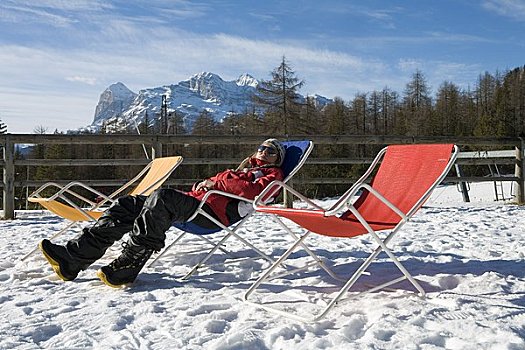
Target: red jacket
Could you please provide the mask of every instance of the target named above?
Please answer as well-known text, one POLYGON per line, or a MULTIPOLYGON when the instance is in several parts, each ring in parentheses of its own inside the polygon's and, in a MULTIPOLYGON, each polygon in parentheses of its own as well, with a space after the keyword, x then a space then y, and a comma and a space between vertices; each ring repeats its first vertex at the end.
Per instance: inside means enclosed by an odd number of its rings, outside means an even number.
MULTIPOLYGON (((215 182, 214 190, 219 190, 247 198, 252 200, 265 189, 268 184, 275 180, 284 180, 283 170, 278 167, 255 167, 243 169, 239 171, 231 170, 222 171, 209 179, 215 182)), ((206 202, 220 219, 223 224, 229 225, 229 221, 226 212, 227 204, 233 200, 232 198, 215 194, 211 194, 206 202)), ((200 200, 205 196, 207 190, 201 190, 197 191, 193 190, 187 193, 187 194, 200 200)))

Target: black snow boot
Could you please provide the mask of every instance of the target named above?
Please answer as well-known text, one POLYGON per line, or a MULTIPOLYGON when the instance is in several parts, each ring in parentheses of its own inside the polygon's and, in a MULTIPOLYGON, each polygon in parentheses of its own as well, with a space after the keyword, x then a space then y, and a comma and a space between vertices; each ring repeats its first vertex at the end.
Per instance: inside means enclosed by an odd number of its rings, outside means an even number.
POLYGON ((76 259, 70 255, 66 247, 59 245, 53 243, 46 238, 39 243, 39 248, 58 276, 65 281, 71 281, 75 279, 80 271, 86 267, 76 259))
POLYGON ((106 284, 116 288, 134 281, 142 268, 153 253, 153 249, 150 249, 143 246, 137 245, 130 239, 129 241, 122 244, 124 249, 119 257, 114 260, 108 265, 103 267, 97 272, 97 276, 106 284))

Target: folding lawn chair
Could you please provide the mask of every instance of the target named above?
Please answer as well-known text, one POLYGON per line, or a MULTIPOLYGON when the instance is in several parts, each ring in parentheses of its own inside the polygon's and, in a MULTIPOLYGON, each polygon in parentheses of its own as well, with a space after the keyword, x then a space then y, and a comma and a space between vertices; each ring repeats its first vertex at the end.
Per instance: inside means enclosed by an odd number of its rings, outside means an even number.
POLYGON ((323 318, 363 274, 370 274, 367 269, 381 252, 385 252, 401 272, 401 276, 378 286, 368 288, 367 292, 377 291, 407 279, 414 286, 421 296, 425 296, 425 291, 394 255, 387 246, 394 236, 417 211, 429 197, 434 189, 444 178, 451 168, 457 156, 458 150, 457 146, 450 144, 421 144, 419 145, 391 145, 380 151, 365 174, 329 209, 324 209, 282 182, 275 181, 267 187, 255 201, 254 206, 256 211, 268 214, 294 238, 294 243, 271 267, 266 270, 244 295, 244 300, 259 307, 300 321, 313 322, 323 318), (324 295, 326 306, 320 310, 315 310, 306 316, 286 311, 276 305, 276 294, 272 295, 271 288, 264 298, 260 292, 257 301, 248 300, 254 291, 267 281, 287 276, 288 272, 278 274, 274 272, 298 247, 302 247, 313 261, 291 272, 295 273, 316 266, 323 269, 332 277, 343 282, 343 286, 330 301, 329 295, 324 295), (369 234, 373 242, 377 243, 377 247, 371 254, 349 278, 342 278, 336 274, 305 244, 305 240, 311 233, 338 238, 349 238, 365 234, 369 234), (291 209, 265 205, 259 199, 269 192, 283 187, 308 205, 306 209, 291 209), (298 225, 302 232, 300 235, 293 233, 280 217, 286 218, 298 225), (367 181, 380 162, 377 172, 368 185, 367 181), (359 195, 358 199, 353 203, 354 196, 359 195), (390 230, 384 233, 379 231, 390 230))
MULTIPOLYGON (((148 265, 148 268, 152 266, 162 257, 188 233, 194 234, 201 239, 214 246, 188 273, 181 278, 183 280, 187 279, 206 263, 211 256, 219 249, 227 253, 229 253, 221 247, 228 238, 234 237, 252 249, 263 258, 273 263, 274 259, 271 258, 244 238, 238 234, 239 230, 254 212, 252 211, 239 221, 227 227, 204 211, 202 207, 211 194, 218 194, 237 199, 242 202, 252 204, 253 200, 217 190, 210 190, 203 198, 200 205, 195 212, 186 223, 174 223, 173 226, 182 232, 171 244, 148 265), (199 226, 191 221, 199 214, 203 215, 220 227, 211 229, 199 226), (225 230, 225 233, 220 240, 214 242, 206 236, 225 230)), ((287 141, 282 143, 286 151, 285 158, 281 167, 285 176, 283 183, 288 182, 299 170, 305 162, 313 148, 313 142, 306 140, 300 141, 287 141)), ((275 191, 267 192, 266 200, 271 199, 280 189, 276 189, 275 191)))
MULTIPOLYGON (((68 225, 55 234, 51 239, 55 238, 59 236, 71 227, 85 221, 95 221, 101 216, 107 207, 115 201, 117 197, 137 181, 140 180, 139 184, 128 194, 133 195, 148 195, 161 186, 164 182, 181 163, 183 158, 179 156, 161 157, 153 160, 131 180, 108 196, 78 181, 71 182, 64 186, 62 186, 54 182, 49 182, 41 186, 28 197, 28 201, 39 204, 53 213, 61 217, 70 221, 68 225), (97 196, 101 200, 97 202, 90 200, 77 191, 79 189, 89 192, 97 196), (42 196, 51 189, 56 189, 55 193, 47 198, 42 196)), ((23 261, 37 250, 37 248, 26 255, 22 260, 23 261)))

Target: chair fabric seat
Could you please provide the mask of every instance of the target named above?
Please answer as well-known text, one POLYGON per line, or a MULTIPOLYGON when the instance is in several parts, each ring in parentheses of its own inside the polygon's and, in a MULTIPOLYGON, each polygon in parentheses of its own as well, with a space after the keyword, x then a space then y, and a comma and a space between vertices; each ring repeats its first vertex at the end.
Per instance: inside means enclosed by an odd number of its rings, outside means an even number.
POLYGON ((173 222, 172 226, 182 231, 198 235, 203 235, 212 234, 220 231, 224 229, 219 227, 215 228, 206 228, 198 225, 192 222, 185 222, 181 223, 177 222, 173 222))
MULTIPOLYGON (((46 183, 28 197, 28 201, 39 204, 48 210, 59 216, 74 222, 90 221, 95 220, 102 216, 104 210, 100 206, 104 204, 107 210, 108 205, 104 203, 95 204, 90 208, 76 208, 70 205, 60 201, 57 199, 63 200, 63 197, 72 191, 72 187, 67 186, 60 188, 56 194, 50 198, 42 197, 41 194, 43 190, 49 187, 51 183, 46 183), (90 218, 82 213, 89 214, 90 218)), ((133 179, 109 196, 109 198, 114 199, 125 189, 132 185, 136 180, 141 179, 137 186, 128 194, 133 195, 150 195, 155 189, 159 188, 184 159, 180 156, 173 156, 171 157, 163 157, 152 160, 145 169, 144 169, 133 179)), ((96 193, 88 186, 81 186, 87 190, 96 193)), ((83 198, 80 195, 76 198, 83 198)), ((76 182, 80 185, 82 183, 76 182)))
POLYGON ((162 186, 162 185, 167 178, 175 169, 182 161, 184 159, 180 156, 172 156, 170 157, 160 157, 153 160, 151 164, 150 168, 147 173, 136 187, 128 194, 133 195, 143 195, 148 196, 155 190, 162 186), (159 181, 159 179, 164 179, 163 181, 159 181))
MULTIPOLYGON (((60 216, 61 217, 71 221, 89 221, 89 219, 80 211, 68 205, 66 205, 55 200, 50 200, 46 198, 37 198, 33 197, 28 199, 29 202, 37 203, 39 204, 48 210, 60 216)), ((103 215, 103 211, 84 210, 85 213, 90 216, 92 220, 96 220, 103 215)))
MULTIPOLYGON (((372 182, 371 186, 405 214, 407 214, 432 186, 436 180, 448 165, 453 146, 452 144, 429 144, 425 145, 390 145, 372 182)), ((367 233, 367 230, 349 210, 338 216, 324 216, 324 211, 318 210, 309 210, 274 208, 264 206, 257 209, 259 211, 279 215, 287 218, 312 232, 333 237, 352 237, 367 233)), ((403 219, 378 198, 365 190, 353 206, 363 217, 374 231, 392 229, 403 219)))
MULTIPOLYGON (((307 210, 279 208, 267 206, 269 207, 259 207, 257 210, 264 213, 275 214, 289 219, 304 228, 315 233, 327 236, 336 237, 353 237, 368 233, 367 229, 352 215, 348 212, 341 216, 324 216, 324 211, 318 210, 307 210)), ((375 231, 391 229, 398 224, 394 222, 368 222, 375 231)))
MULTIPOLYGON (((306 152, 312 146, 309 140, 298 140, 296 141, 286 141, 282 143, 286 151, 285 158, 281 167, 284 176, 287 180, 292 172, 295 173, 302 164, 301 161, 306 152)), ((208 228, 202 227, 191 221, 185 223, 173 222, 172 226, 184 232, 200 235, 204 235, 216 233, 224 229, 222 228, 208 228)), ((230 226, 237 223, 240 220, 230 223, 230 226)), ((309 153, 305 155, 307 157, 309 153)))

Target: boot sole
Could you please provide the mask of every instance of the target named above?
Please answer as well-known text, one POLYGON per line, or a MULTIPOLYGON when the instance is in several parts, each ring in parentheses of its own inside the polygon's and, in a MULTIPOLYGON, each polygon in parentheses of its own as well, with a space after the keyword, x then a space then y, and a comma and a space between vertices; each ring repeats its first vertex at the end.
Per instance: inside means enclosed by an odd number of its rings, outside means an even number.
POLYGON ((53 259, 50 255, 47 254, 42 245, 42 242, 39 242, 38 246, 40 250, 46 259, 49 263, 56 274, 64 281, 72 281, 72 279, 69 279, 63 276, 61 272, 59 263, 53 259))
POLYGON ((123 284, 113 284, 108 280, 106 275, 102 270, 98 270, 97 273, 96 272, 98 278, 105 284, 113 288, 120 288, 125 287, 130 284, 129 283, 123 284))

